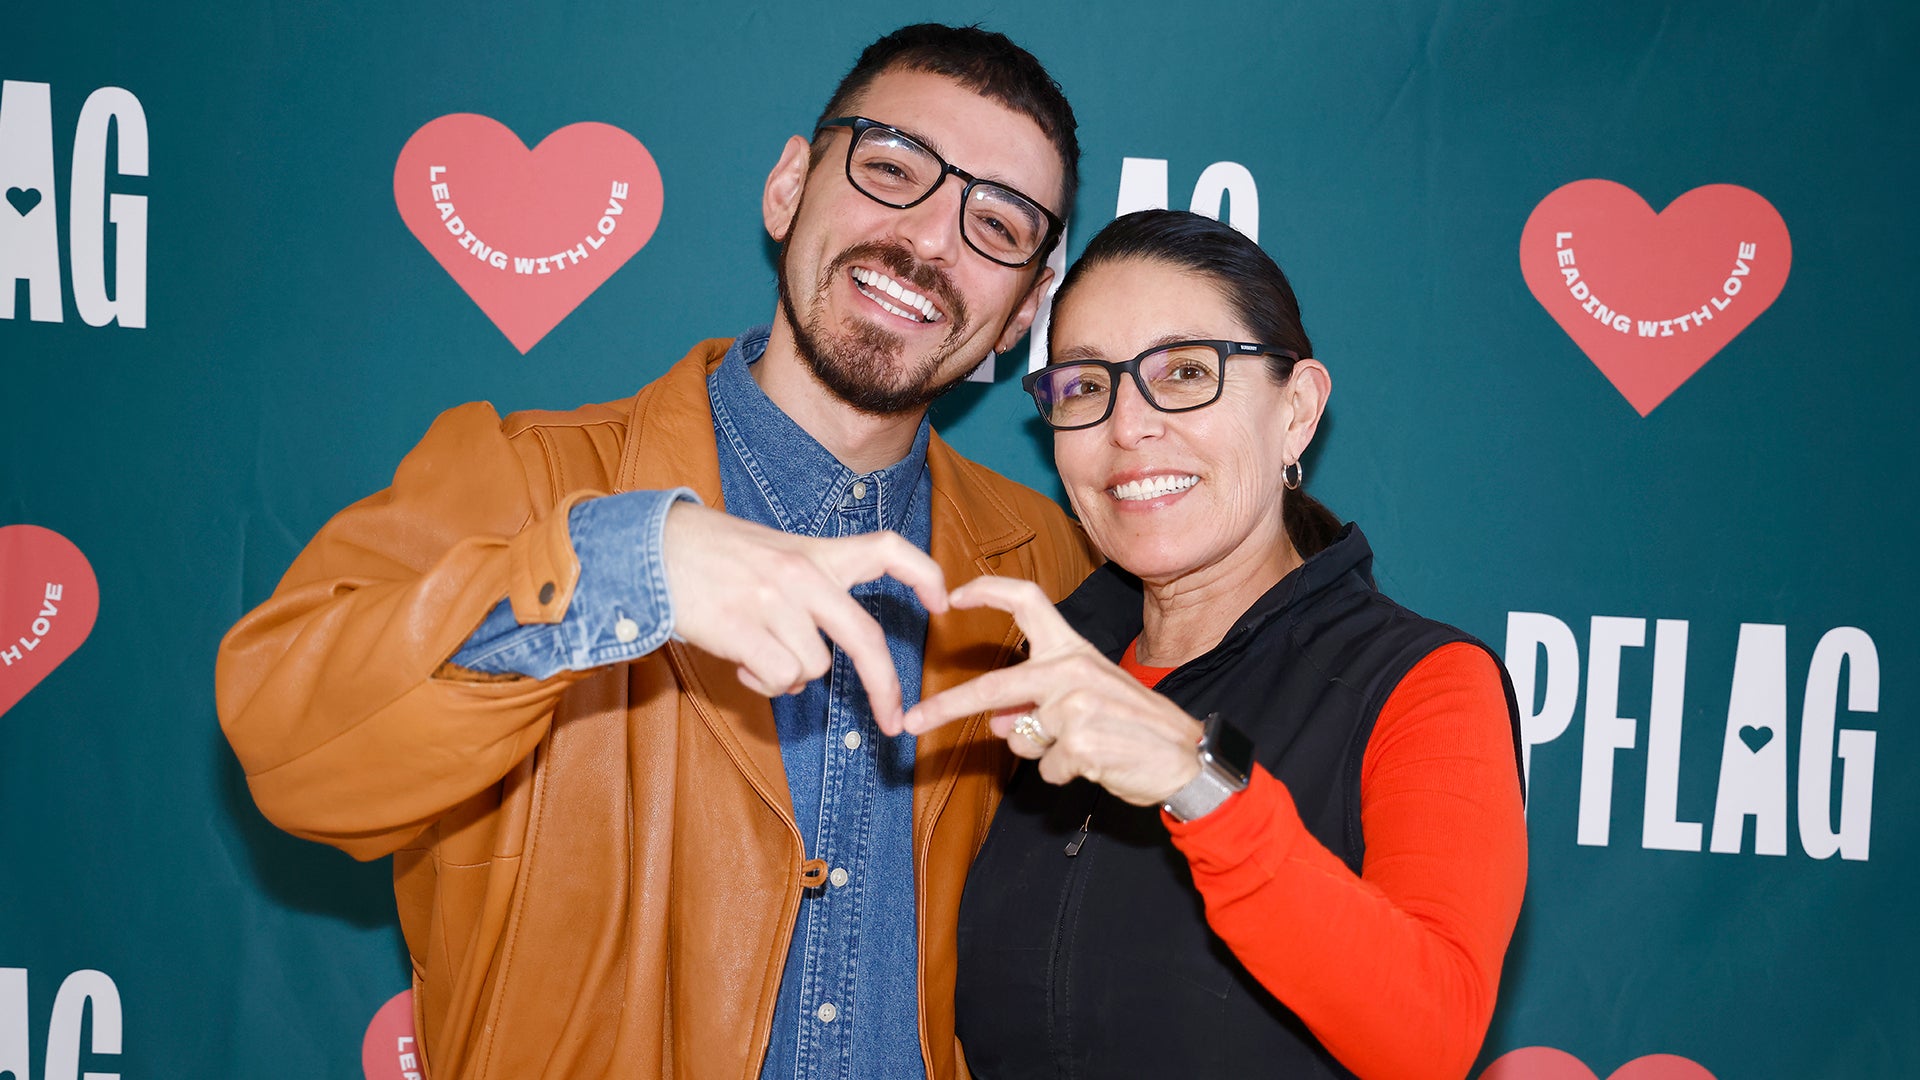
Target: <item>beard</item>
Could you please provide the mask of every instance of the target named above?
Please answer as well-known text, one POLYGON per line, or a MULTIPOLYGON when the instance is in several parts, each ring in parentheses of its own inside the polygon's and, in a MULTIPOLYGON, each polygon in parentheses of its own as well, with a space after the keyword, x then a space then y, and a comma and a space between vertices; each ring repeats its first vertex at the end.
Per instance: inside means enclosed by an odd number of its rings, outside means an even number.
POLYGON ((780 308, 792 331, 797 353, 815 378, 834 395, 858 411, 881 417, 918 411, 965 380, 971 365, 954 377, 941 380, 941 374, 957 352, 968 325, 965 303, 945 273, 918 261, 902 246, 874 241, 856 245, 841 252, 822 272, 804 312, 793 294, 787 269, 788 240, 781 245, 776 267, 780 308), (900 335, 864 320, 846 331, 827 325, 824 300, 835 278, 857 262, 882 267, 889 276, 936 300, 950 326, 945 340, 927 357, 908 366, 900 359, 907 345, 900 335))

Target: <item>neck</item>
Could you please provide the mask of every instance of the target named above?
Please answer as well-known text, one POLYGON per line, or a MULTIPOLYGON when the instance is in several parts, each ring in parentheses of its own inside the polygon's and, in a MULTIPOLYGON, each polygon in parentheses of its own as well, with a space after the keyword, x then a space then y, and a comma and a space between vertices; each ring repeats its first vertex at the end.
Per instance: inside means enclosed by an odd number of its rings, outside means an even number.
POLYGON ((1276 539, 1242 544, 1242 551, 1219 563, 1161 582, 1144 582, 1143 628, 1135 655, 1146 666, 1173 667, 1189 662, 1215 647, 1245 611, 1303 561, 1282 531, 1276 539))
POLYGON ((895 464, 910 451, 926 408, 890 415, 873 415, 853 408, 823 385, 801 358, 784 315, 777 315, 771 328, 767 348, 760 361, 749 368, 753 378, 770 400, 845 466, 857 473, 866 473, 895 464))

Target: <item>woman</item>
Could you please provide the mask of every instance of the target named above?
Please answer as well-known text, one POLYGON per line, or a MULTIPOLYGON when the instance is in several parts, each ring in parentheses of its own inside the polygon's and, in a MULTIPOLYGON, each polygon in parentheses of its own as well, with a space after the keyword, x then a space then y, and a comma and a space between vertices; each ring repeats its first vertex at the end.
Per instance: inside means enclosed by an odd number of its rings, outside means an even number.
POLYGON ((1056 464, 1081 523, 1112 560, 1055 610, 1028 583, 985 577, 954 591, 953 604, 1008 609, 1028 636, 1029 660, 922 701, 906 718, 912 731, 995 709, 994 729, 1024 759, 970 875, 961 915, 957 1026, 969 1066, 978 1077, 1259 1076, 1464 1077, 1483 1040, 1523 890, 1526 858, 1515 705, 1502 669, 1487 648, 1455 629, 1417 617, 1375 591, 1366 539, 1300 490, 1300 463, 1325 409, 1331 377, 1311 353, 1286 276, 1253 242, 1199 215, 1155 210, 1121 217, 1093 239, 1054 299, 1051 364, 1026 380, 1055 436, 1056 464))

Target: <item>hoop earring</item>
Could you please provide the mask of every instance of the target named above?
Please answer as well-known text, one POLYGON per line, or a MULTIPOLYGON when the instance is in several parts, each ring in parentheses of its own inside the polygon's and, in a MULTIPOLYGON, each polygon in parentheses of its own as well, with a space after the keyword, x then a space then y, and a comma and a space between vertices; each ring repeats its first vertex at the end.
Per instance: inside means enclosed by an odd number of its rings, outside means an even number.
POLYGON ((1304 478, 1304 471, 1300 462, 1296 460, 1283 466, 1283 483, 1287 490, 1298 490, 1304 478))

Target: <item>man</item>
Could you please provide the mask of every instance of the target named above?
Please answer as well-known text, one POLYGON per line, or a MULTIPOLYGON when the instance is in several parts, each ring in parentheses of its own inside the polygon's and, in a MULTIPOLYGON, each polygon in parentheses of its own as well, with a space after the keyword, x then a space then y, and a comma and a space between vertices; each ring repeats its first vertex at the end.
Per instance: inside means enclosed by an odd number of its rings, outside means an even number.
POLYGON ((1008 760, 981 717, 922 739, 896 738, 905 706, 1010 660, 1018 633, 1002 613, 948 609, 945 590, 983 572, 1031 577, 1058 598, 1092 567, 1082 537, 1051 502, 962 459, 927 429, 927 402, 1026 333, 1048 280, 1044 259, 1070 209, 1078 158, 1071 110, 1038 62, 996 33, 917 25, 875 42, 840 86, 811 139, 791 138, 765 184, 764 222, 781 247, 775 322, 732 342, 708 341, 628 402, 500 418, 484 403, 443 414, 383 491, 340 513, 303 552, 271 598, 228 633, 217 670, 219 714, 263 812, 284 828, 369 859, 392 852, 422 1047, 435 1079, 596 1076, 964 1076, 952 1033, 954 925, 966 868, 989 822, 1008 760))

